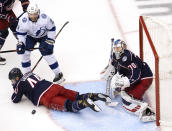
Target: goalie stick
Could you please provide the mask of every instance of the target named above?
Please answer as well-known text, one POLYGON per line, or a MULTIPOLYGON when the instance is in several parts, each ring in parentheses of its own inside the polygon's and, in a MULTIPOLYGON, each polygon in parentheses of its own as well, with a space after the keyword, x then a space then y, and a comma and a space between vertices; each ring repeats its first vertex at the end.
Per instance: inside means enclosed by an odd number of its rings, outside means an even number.
MULTIPOLYGON (((112 77, 108 79, 106 85, 106 93, 110 98, 111 96, 112 93, 110 92, 112 92, 110 86, 111 81, 112 77)), ((107 102, 105 103, 107 106, 114 107, 118 105, 118 102, 107 102)), ((111 49, 110 56, 111 57, 112 57, 113 53, 113 43, 114 39, 112 37, 111 42, 111 49)), ((110 61, 111 58, 110 58, 109 61, 110 63, 111 59, 110 61)))
MULTIPOLYGON (((69 21, 65 22, 65 23, 61 28, 55 37, 55 39, 56 39, 65 26, 70 22, 69 21)), ((37 66, 43 57, 42 55, 39 60, 37 62, 33 68, 31 72, 35 71, 34 70, 37 66)))

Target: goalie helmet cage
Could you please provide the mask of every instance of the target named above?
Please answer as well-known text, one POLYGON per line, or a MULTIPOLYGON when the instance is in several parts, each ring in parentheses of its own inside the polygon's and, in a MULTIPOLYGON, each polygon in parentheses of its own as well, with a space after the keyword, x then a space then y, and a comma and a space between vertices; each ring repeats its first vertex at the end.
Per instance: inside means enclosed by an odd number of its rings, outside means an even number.
POLYGON ((171 109, 172 111, 172 106, 170 103, 172 99, 170 92, 172 92, 172 82, 170 81, 172 78, 172 67, 169 65, 172 65, 170 58, 172 58, 172 50, 171 53, 172 47, 172 40, 171 38, 172 36, 168 26, 158 20, 151 17, 145 16, 140 16, 139 21, 139 33, 140 53, 140 57, 143 61, 147 62, 151 69, 153 73, 153 82, 150 88, 146 93, 146 98, 148 98, 148 102, 155 112, 156 114, 156 125, 158 126, 162 125, 163 126, 172 126, 172 116, 171 109))

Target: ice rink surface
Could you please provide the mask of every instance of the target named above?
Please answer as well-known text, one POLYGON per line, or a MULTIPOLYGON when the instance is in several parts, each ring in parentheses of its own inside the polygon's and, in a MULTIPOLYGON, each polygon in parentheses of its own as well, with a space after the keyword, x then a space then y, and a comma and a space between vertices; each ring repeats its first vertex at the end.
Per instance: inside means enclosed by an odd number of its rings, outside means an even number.
MULTIPOLYGON (((125 40, 129 49, 139 55, 139 51, 138 47, 139 37, 138 31, 139 25, 139 15, 150 15, 162 20, 171 27, 172 23, 171 15, 172 17, 172 2, 169 0, 48 0, 37 0, 38 6, 54 20, 58 31, 65 22, 69 20, 69 23, 60 34, 57 38, 54 53, 57 59, 66 79, 65 87, 79 91, 82 93, 87 92, 105 92, 105 82, 99 81, 99 74, 106 65, 108 61, 110 52, 110 45, 111 47, 110 39, 112 38, 125 40)), ((20 67, 20 57, 15 53, 8 53, 1 55, 7 59, 7 64, 0 67, 0 84, 1 82, 0 101, 0 130, 5 131, 20 131, 43 130, 81 131, 93 130, 102 131, 153 131, 160 130, 155 126, 155 122, 148 123, 144 124, 139 121, 138 118, 125 112, 120 105, 115 108, 106 107, 103 103, 99 102, 97 103, 102 108, 102 112, 96 113, 88 109, 83 110, 78 114, 53 111, 49 110, 43 107, 34 107, 31 102, 24 97, 20 103, 21 104, 13 104, 10 99, 13 91, 10 83, 8 80, 8 71, 15 66, 20 67), (33 115, 31 113, 34 108, 37 114, 33 115)), ((35 72, 42 77, 52 81, 54 75, 49 68, 46 62, 43 59, 35 70, 35 72)), ((10 34, 3 48, 5 50, 15 49, 17 42, 10 32, 10 34)), ((32 67, 40 57, 40 54, 37 50, 32 53, 32 67)), ((19 16, 22 12, 20 2, 17 1, 14 8, 14 12, 19 16)), ((120 101, 120 97, 116 100, 120 101)))

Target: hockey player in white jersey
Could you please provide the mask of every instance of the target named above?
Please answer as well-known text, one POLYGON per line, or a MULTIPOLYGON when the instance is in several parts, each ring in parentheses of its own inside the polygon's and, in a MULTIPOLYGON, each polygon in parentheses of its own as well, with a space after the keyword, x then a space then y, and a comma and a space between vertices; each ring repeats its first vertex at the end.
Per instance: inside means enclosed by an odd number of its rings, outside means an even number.
POLYGON ((56 59, 53 54, 54 42, 55 44, 56 29, 55 25, 52 19, 44 13, 38 8, 37 4, 33 3, 30 3, 27 9, 27 12, 25 13, 20 17, 18 25, 16 30, 17 32, 18 41, 17 48, 17 52, 20 56, 21 54, 22 61, 21 63, 23 68, 23 72, 26 73, 31 71, 31 61, 30 57, 31 51, 27 50, 29 49, 33 49, 37 42, 40 43, 39 47, 40 52, 43 56, 43 57, 47 62, 52 71, 54 72, 55 76, 53 82, 60 83, 64 81, 63 74, 59 68, 59 65, 56 59))

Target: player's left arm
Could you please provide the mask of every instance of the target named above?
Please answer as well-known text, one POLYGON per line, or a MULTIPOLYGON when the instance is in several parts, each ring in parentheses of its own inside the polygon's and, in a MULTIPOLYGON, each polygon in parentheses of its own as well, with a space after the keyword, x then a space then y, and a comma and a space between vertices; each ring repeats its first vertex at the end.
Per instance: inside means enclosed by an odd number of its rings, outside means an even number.
POLYGON ((14 91, 11 97, 11 100, 14 102, 12 103, 17 103, 21 101, 23 94, 23 93, 19 86, 13 86, 14 91))
POLYGON ((30 0, 20 0, 23 10, 25 13, 27 10, 27 8, 30 2, 28 1, 30 0))

